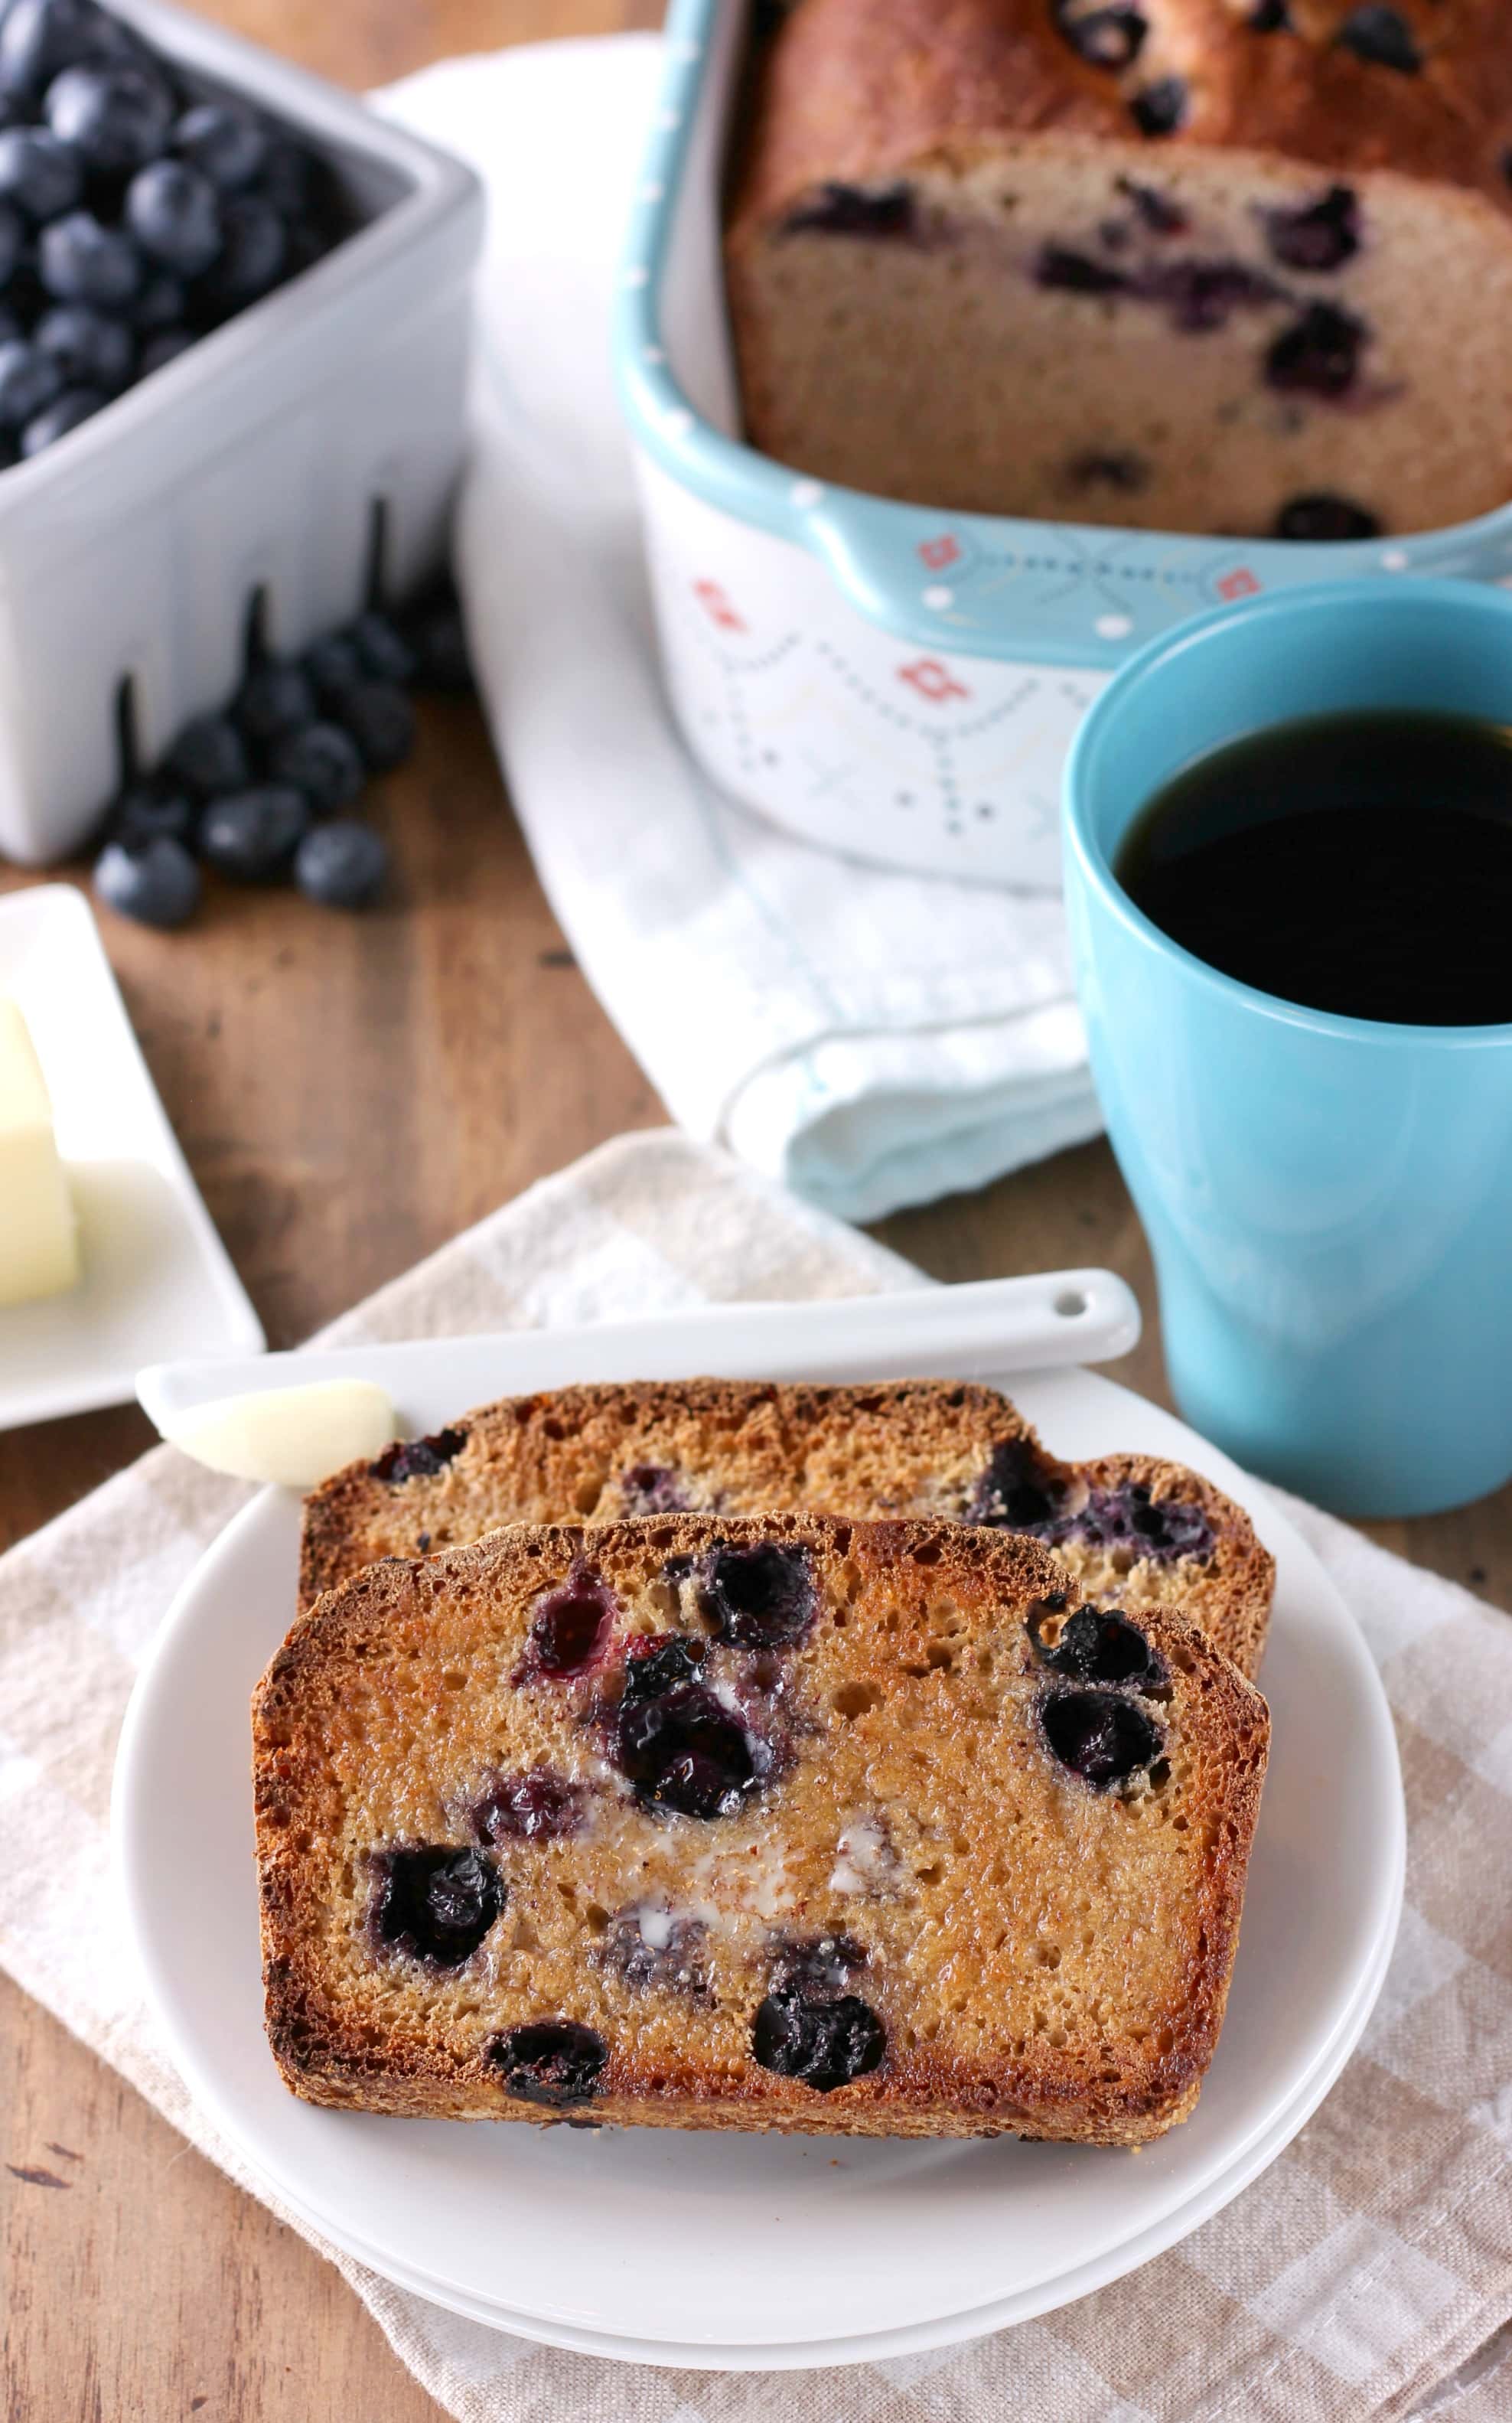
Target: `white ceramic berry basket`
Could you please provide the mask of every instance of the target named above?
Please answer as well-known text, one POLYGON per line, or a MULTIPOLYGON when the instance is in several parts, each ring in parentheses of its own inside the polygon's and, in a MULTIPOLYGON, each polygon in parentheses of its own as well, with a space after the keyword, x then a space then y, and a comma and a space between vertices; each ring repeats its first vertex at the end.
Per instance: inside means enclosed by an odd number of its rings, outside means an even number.
POLYGON ((330 161, 361 226, 319 262, 134 388, 45 453, 0 473, 0 852, 28 865, 58 860, 80 843, 120 780, 126 731, 142 764, 150 763, 189 716, 220 705, 238 686, 253 616, 272 647, 293 650, 358 610, 380 561, 385 588, 402 594, 440 561, 462 451, 471 275, 482 236, 482 192, 469 170, 338 90, 161 0, 111 0, 118 12, 199 82, 244 95, 284 122, 330 161))
POLYGON ((721 275, 719 212, 725 141, 746 43, 748 0, 672 0, 665 81, 632 221, 616 327, 620 388, 637 451, 658 629, 672 705, 691 750, 724 790, 811 841, 869 860, 1016 887, 1060 885, 1059 788, 1064 755, 1084 708, 1126 656, 1187 615, 1285 584, 1414 572, 1512 579, 1512 507, 1465 525, 1394 541, 1316 545, 1232 540, 934 512, 807 481, 743 444, 721 275))

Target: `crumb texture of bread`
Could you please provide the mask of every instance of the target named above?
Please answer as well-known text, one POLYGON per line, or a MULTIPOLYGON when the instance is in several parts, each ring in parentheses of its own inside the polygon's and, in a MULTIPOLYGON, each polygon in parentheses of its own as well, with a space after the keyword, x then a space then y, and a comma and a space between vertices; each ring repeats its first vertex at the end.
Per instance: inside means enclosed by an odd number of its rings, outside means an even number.
POLYGON ((269 2040, 288 2085, 315 2103, 398 2114, 896 2135, 1004 2133, 1125 2146, 1146 2143, 1189 2113, 1221 2031, 1266 1759, 1269 1720, 1260 1694, 1173 1609, 1089 1610, 1061 1565, 1037 1543, 975 1526, 680 1514, 595 1527, 515 1526, 441 1557, 373 1565, 300 1617, 256 1689, 252 1719, 269 2040))
POLYGON ((801 0, 762 54, 753 81, 726 244, 728 278, 748 428, 758 447, 811 476, 945 509, 1251 536, 1359 537, 1447 525, 1502 505, 1512 492, 1512 57, 1504 0, 1406 0, 1369 8, 1325 0, 801 0))
POLYGON ((1275 1568, 1242 1510, 1197 1474, 1169 1461, 1118 1455, 1078 1465, 1051 1458, 1008 1400, 982 1385, 916 1380, 849 1388, 698 1380, 574 1387, 480 1407, 432 1439, 395 1446, 372 1465, 354 1465, 327 1481, 305 1503, 301 1606, 383 1556, 410 1558, 469 1544, 498 1526, 701 1512, 749 1516, 774 1510, 824 1512, 862 1518, 942 1517, 1024 1531, 1056 1549, 1090 1599, 1180 1604, 1247 1675, 1256 1672, 1268 1621, 1275 1568))

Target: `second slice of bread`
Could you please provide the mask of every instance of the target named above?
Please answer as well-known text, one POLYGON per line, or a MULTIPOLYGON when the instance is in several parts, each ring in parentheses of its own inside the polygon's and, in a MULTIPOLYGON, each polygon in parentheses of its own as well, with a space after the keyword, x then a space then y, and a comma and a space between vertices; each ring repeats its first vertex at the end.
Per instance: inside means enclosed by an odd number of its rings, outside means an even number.
POLYGON ((1072 1465, 1051 1456, 1006 1397, 984 1386, 921 1379, 858 1387, 711 1380, 579 1386, 487 1404, 430 1439, 404 1443, 335 1476, 307 1499, 302 1549, 301 1605, 381 1557, 425 1555, 469 1543, 504 1523, 592 1520, 681 1512, 748 1515, 786 1508, 868 1518, 911 1516, 978 1523, 1032 1535, 1055 1550, 1091 1599, 1180 1605, 1247 1675, 1255 1673, 1266 1637, 1275 1568, 1243 1510, 1192 1470, 1163 1459, 1120 1454, 1072 1465))

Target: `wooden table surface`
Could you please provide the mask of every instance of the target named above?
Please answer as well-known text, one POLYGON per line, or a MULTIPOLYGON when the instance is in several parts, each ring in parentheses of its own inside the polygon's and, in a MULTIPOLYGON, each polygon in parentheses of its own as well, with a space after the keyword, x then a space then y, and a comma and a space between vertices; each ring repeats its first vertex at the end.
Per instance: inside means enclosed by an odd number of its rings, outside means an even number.
MULTIPOLYGON (((224 895, 187 933, 165 937, 104 918, 106 941, 156 1082, 210 1208, 276 1347, 291 1343, 537 1179, 619 1131, 662 1123, 664 1109, 581 979, 536 883, 476 711, 465 704, 427 705, 416 760, 382 786, 378 814, 397 853, 393 904, 361 920, 325 915, 286 894, 224 895)), ((0 2201, 9 2423, 74 2423, 74 2418, 256 2418, 256 2423, 430 2423, 441 2411, 415 2385, 336 2273, 181 2142, 119 2078, 0 1978, 0 2201)), ((1143 1345, 1116 1373, 1155 1398, 1166 1397, 1144 1243, 1110 1155, 1101 1144, 1068 1153, 976 1195, 893 1217, 877 1233, 940 1278, 962 1279, 1066 1263, 1104 1262, 1129 1277, 1152 1317, 1143 1345)), ((206 12, 354 87, 376 84, 445 54, 658 22, 657 0, 348 0, 319 9, 296 0, 213 0, 206 12)), ((8 1434, 0 1442, 0 1547, 28 1532, 137 1455, 150 1435, 135 1409, 118 1409, 8 1434)), ((1460 1514, 1375 1528, 1388 1544, 1512 1607, 1512 1489, 1460 1514)))

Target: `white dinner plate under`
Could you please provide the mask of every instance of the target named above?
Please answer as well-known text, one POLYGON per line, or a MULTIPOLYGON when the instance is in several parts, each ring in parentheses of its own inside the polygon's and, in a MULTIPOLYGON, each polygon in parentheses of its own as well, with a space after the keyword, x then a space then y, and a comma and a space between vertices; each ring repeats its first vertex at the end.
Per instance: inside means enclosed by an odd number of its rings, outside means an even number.
MULTIPOLYGON (((128 1901, 149 1986, 190 2089, 259 2173, 320 2229, 394 2279, 517 2333, 643 2362, 793 2367, 965 2338, 1078 2295, 1173 2242, 1234 2193, 1301 2125, 1368 2013, 1399 1909, 1405 1835, 1394 1737, 1377 1675, 1352 1620, 1310 1549, 1255 1485, 1176 1420, 1101 1378, 1074 1371, 1014 1377, 1013 1395, 1059 1454, 1149 1450, 1193 1464, 1248 1501, 1278 1564, 1276 1605, 1263 1681, 1273 1713, 1272 1752, 1226 2027, 1195 2116, 1138 2156, 1001 2140, 927 2144, 398 2122, 307 2107, 283 2088, 262 2036, 248 1765, 247 1693, 291 1618, 297 1538, 297 1502, 269 1491, 227 1528, 180 1595, 136 1688, 117 1766, 117 1839, 128 1901)), ((698 1368, 674 1315, 644 1376, 674 1377, 698 1368)), ((412 1408, 428 1429, 462 1409, 440 1401, 412 1408)))

